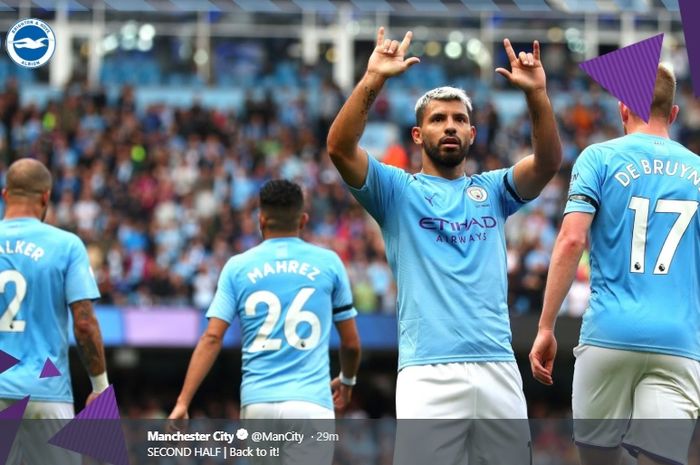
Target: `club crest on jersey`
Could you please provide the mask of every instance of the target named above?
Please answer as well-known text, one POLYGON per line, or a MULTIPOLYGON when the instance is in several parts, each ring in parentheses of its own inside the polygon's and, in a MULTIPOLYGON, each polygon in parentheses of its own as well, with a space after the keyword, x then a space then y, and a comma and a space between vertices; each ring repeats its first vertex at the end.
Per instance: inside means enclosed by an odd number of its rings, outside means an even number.
POLYGON ((466 192, 469 198, 477 202, 485 202, 488 197, 487 191, 481 187, 475 186, 467 188, 466 192))

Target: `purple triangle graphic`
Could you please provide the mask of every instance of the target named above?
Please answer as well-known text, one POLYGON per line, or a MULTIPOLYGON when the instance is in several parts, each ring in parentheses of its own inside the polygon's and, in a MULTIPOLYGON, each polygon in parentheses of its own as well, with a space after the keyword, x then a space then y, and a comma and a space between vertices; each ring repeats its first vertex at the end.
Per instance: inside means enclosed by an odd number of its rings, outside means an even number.
POLYGON ((51 444, 116 465, 129 465, 125 441, 113 387, 111 385, 71 421, 48 441, 51 444))
POLYGON ((31 396, 28 396, 0 412, 0 464, 5 464, 10 453, 12 445, 19 429, 27 404, 31 396))
POLYGON ((0 350, 0 374, 17 364, 20 361, 4 351, 0 350))
POLYGON ((685 43, 690 67, 694 93, 696 97, 700 98, 700 28, 697 27, 700 20, 700 3, 696 0, 679 0, 679 6, 685 39, 685 43))
POLYGON ((664 34, 662 33, 650 38, 590 60, 581 63, 580 67, 594 80, 638 115, 647 123, 649 119, 659 61, 664 34))
POLYGON ((61 375, 61 373, 50 359, 51 358, 47 358, 44 366, 40 375, 40 379, 45 378, 56 377, 61 375))

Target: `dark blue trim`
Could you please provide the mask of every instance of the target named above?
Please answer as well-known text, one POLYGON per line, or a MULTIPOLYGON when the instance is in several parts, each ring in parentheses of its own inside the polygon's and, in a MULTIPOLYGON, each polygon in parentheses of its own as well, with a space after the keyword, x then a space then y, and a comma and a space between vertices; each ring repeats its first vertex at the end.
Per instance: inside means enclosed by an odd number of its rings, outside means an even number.
POLYGON ((574 440, 575 445, 581 447, 585 447, 594 449, 605 450, 613 450, 619 448, 620 446, 619 444, 615 446, 602 446, 594 445, 574 440))
POLYGON ((674 460, 655 454, 644 449, 640 447, 629 444, 623 442, 622 445, 632 456, 636 458, 640 454, 646 455, 648 457, 656 461, 666 463, 670 465, 684 465, 684 462, 678 462, 674 460))
POLYGON ((353 308, 353 304, 352 303, 341 307, 335 308, 331 311, 334 315, 351 309, 353 308))
POLYGON ((594 199, 584 194, 573 194, 568 197, 569 201, 573 200, 586 202, 593 206, 596 210, 596 212, 599 208, 599 203, 594 199))
POLYGON ((527 201, 521 198, 509 182, 507 176, 507 172, 504 176, 503 179, 506 189, 515 200, 520 203, 523 204, 527 203, 527 201))

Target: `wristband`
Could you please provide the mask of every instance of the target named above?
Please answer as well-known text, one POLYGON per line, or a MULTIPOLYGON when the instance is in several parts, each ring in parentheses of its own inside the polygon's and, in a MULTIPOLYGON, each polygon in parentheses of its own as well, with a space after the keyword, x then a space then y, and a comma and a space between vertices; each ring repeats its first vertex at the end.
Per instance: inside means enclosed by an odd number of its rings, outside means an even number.
POLYGON ((341 383, 342 384, 348 386, 355 386, 357 381, 357 377, 356 376, 350 377, 346 377, 341 371, 338 377, 341 383))
POLYGON ((98 393, 102 392, 108 388, 109 384, 106 371, 101 374, 94 376, 90 376, 90 380, 92 385, 93 392, 98 393))

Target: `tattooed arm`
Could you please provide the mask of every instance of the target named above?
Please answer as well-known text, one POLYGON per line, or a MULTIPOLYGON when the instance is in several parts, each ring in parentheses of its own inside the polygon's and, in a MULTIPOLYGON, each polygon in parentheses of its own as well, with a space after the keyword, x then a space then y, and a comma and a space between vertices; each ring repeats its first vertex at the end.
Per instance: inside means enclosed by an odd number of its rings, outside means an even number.
MULTIPOLYGON (((82 300, 74 302, 70 306, 73 314, 74 326, 74 333, 80 358, 89 375, 93 385, 93 394, 99 393, 108 387, 108 383, 106 373, 106 366, 103 343, 99 325, 94 313, 93 308, 92 301, 88 300, 82 300)), ((92 400, 93 395, 88 399, 88 403, 92 400)))
POLYGON ((402 73, 411 66, 419 61, 416 57, 404 59, 410 45, 411 31, 407 32, 401 44, 397 40, 384 39, 384 29, 380 28, 378 32, 376 46, 369 60, 367 70, 364 76, 355 88, 342 108, 330 128, 327 140, 327 149, 330 157, 343 178, 350 186, 358 188, 364 185, 368 166, 367 153, 358 145, 366 124, 370 108, 387 79, 391 77, 402 73))

